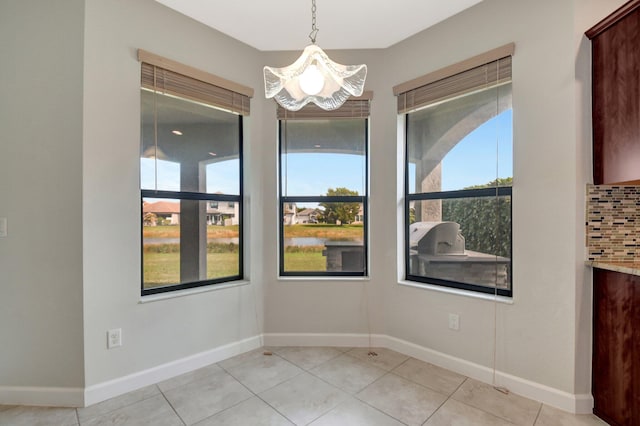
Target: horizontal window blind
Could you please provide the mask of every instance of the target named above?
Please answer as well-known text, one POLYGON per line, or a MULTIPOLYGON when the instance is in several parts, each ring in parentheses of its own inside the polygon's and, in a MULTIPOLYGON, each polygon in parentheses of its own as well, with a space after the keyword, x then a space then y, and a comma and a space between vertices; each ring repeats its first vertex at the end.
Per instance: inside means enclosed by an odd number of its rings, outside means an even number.
POLYGON ((365 92, 361 97, 348 99, 340 108, 334 110, 328 111, 321 108, 314 104, 310 103, 305 106, 301 109, 297 111, 289 111, 278 104, 277 117, 280 120, 301 120, 318 119, 341 118, 367 118, 370 114, 370 101, 372 98, 372 92, 365 92))
POLYGON ((435 72, 395 87, 394 92, 397 96, 398 113, 406 113, 413 110, 483 89, 506 83, 511 81, 513 44, 511 44, 463 62, 435 72), (478 64, 481 60, 487 62, 478 64), (492 57, 507 54, 506 56, 492 57))
MULTIPOLYGON (((141 56, 142 67, 141 76, 141 86, 147 89, 196 101, 211 105, 243 115, 250 115, 250 96, 221 86, 168 69, 144 61, 145 58, 141 56)), ((216 77, 207 73, 208 79, 216 77)), ((220 78, 220 82, 226 82, 220 78)))

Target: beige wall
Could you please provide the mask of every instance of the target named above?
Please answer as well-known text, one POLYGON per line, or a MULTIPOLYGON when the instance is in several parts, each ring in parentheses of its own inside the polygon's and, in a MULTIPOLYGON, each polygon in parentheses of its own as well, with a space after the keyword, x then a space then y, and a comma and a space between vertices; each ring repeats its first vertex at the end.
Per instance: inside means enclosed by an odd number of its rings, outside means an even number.
MULTIPOLYGON (((583 260, 584 230, 584 185, 589 177, 588 162, 583 159, 589 151, 590 138, 584 132, 585 102, 575 100, 584 88, 576 73, 589 73, 589 62, 575 60, 578 53, 576 43, 586 28, 623 2, 612 2, 605 6, 580 2, 488 0, 384 51, 335 52, 336 60, 351 63, 367 62, 370 69, 366 88, 374 91, 371 120, 371 281, 360 282, 276 281, 276 256, 265 251, 265 277, 269 279, 265 310, 265 332, 270 333, 366 332, 363 298, 367 296, 362 286, 367 286, 372 312, 373 332, 387 334, 440 352, 489 367, 493 359, 493 302, 398 285, 397 253, 398 185, 401 165, 389 160, 397 157, 396 116, 391 86, 510 42, 517 43, 513 66, 514 148, 514 207, 513 216, 514 256, 514 303, 497 305, 497 368, 501 371, 569 393, 586 394, 590 393, 588 299, 590 292, 583 260), (455 333, 447 328, 448 313, 460 314, 461 330, 455 333)), ((269 65, 283 65, 295 58, 281 53, 269 55, 269 65)), ((266 240, 275 241, 275 219, 271 219, 274 228, 265 227, 266 240)), ((267 200, 266 212, 275 211, 275 201, 267 200)))
POLYGON ((0 157, 0 217, 8 217, 8 236, 0 239, 0 390, 5 386, 41 386, 79 388, 83 387, 82 262, 82 121, 83 1, 39 2, 38 7, 33 7, 33 2, 4 1, 0 2, 0 157))
POLYGON ((67 0, 53 6, 0 2, 0 40, 17 40, 0 46, 2 58, 12 58, 13 67, 0 66, 0 122, 4 131, 0 159, 0 215, 9 217, 9 238, 0 239, 0 338, 13 344, 0 350, 0 386, 82 387, 95 385, 265 332, 270 333, 382 333, 482 365, 492 365, 493 303, 479 299, 398 285, 397 252, 401 164, 398 159, 397 116, 391 86, 509 42, 516 42, 513 70, 514 142, 514 304, 498 304, 498 370, 573 394, 590 392, 590 276, 584 265, 584 185, 590 178, 589 59, 588 44, 581 35, 588 27, 621 4, 621 0, 536 1, 488 0, 388 49, 328 52, 336 62, 369 64, 367 89, 374 91, 371 120, 370 280, 277 280, 277 161, 275 104, 262 98, 262 66, 290 64, 300 52, 261 53, 151 1, 67 0), (256 92, 246 130, 247 271, 253 285, 215 291, 143 304, 139 303, 140 262, 139 183, 139 65, 134 54, 139 47, 255 88, 256 92), (122 327, 124 347, 106 350, 105 331, 122 327), (45 85, 43 71, 29 68, 42 62, 53 71, 61 91, 45 85), (460 314, 460 332, 448 331, 447 318, 449 312, 460 314), (41 217, 55 218, 55 227, 41 217))
MULTIPOLYGON (((139 216, 140 66, 136 58, 136 49, 141 48, 248 86, 257 88, 261 82, 261 60, 257 51, 204 26, 151 0, 127 1, 102 0, 86 2, 84 84, 83 185, 84 308, 85 360, 86 385, 90 386, 205 351, 259 334, 256 318, 261 319, 261 290, 252 286, 235 287, 150 303, 140 304, 140 220, 139 216), (123 347, 107 351, 104 334, 110 328, 122 328, 123 347)), ((248 233, 261 228, 260 212, 252 206, 261 204, 262 165, 256 160, 262 157, 260 138, 262 103, 259 97, 252 102, 252 113, 247 122, 246 190, 251 224, 248 233)), ((250 277, 260 277, 260 254, 248 245, 247 265, 251 265, 250 277)), ((252 281, 259 287, 260 279, 252 281)))

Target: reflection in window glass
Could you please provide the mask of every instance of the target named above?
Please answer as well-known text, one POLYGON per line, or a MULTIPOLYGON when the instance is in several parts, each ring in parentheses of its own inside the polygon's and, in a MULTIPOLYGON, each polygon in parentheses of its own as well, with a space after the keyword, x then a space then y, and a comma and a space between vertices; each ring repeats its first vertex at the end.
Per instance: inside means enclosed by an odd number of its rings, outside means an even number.
POLYGON ((141 140, 141 181, 143 189, 212 193, 239 194, 239 154, 240 150, 238 116, 203 104, 142 89, 141 94, 142 121, 141 140))
POLYGON ((180 163, 143 157, 141 159, 141 189, 153 190, 154 189, 170 191, 180 191, 180 163), (156 183, 156 170, 159 177, 160 175, 160 180, 156 183))
POLYGON ((239 195, 240 175, 239 159, 231 159, 231 160, 212 162, 206 165, 206 193, 213 193, 230 194, 239 195))
POLYGON ((283 185, 282 190, 284 196, 296 196, 325 195, 330 188, 346 188, 361 195, 366 194, 366 155, 365 151, 366 139, 364 119, 336 119, 332 120, 309 120, 287 121, 286 126, 286 140, 282 139, 281 149, 283 185))

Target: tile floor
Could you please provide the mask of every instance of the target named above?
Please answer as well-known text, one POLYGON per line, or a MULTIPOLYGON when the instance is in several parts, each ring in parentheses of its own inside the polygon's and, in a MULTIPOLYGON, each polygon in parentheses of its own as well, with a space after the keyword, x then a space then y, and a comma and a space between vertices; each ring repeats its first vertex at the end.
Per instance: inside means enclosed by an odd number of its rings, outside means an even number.
POLYGON ((454 425, 534 425, 538 426, 607 425, 592 415, 572 415, 513 394, 505 395, 487 385, 435 366, 387 349, 375 349, 377 356, 369 356, 366 348, 298 347, 267 348, 273 355, 264 355, 265 349, 258 349, 174 378, 86 408, 49 408, 0 405, 0 425, 53 425, 57 426, 76 425, 240 425, 244 426, 267 425, 367 425, 422 425, 431 426, 454 425))

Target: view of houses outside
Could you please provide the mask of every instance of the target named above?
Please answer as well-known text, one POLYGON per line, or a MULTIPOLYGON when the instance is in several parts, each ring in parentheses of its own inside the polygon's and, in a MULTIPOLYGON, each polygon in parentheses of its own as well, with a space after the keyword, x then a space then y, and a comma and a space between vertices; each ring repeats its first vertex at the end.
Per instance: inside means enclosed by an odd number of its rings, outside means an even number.
POLYGON ((284 270, 288 272, 297 271, 309 271, 320 272, 331 271, 362 270, 362 261, 357 262, 350 269, 341 263, 338 270, 331 262, 331 252, 337 244, 349 245, 357 249, 361 259, 364 252, 364 243, 363 207, 361 203, 305 203, 299 206, 294 203, 285 203, 283 216, 284 270))
MULTIPOLYGON (((284 237, 287 254, 286 259, 286 270, 327 271, 326 242, 343 242, 350 241, 357 245, 362 245, 364 234, 362 219, 364 214, 361 203, 351 207, 350 212, 342 212, 339 219, 327 219, 333 209, 318 205, 298 207, 294 202, 285 206, 285 219, 284 237)), ((145 288, 180 283, 180 200, 149 200, 143 204, 143 239, 145 288)), ((207 278, 210 279, 237 274, 238 239, 239 229, 238 207, 234 202, 208 201, 206 205, 207 251, 207 278)))
MULTIPOLYGON (((180 200, 148 200, 143 203, 143 238, 144 284, 145 288, 176 284, 181 282, 180 266, 180 241, 181 233, 180 210, 180 200)), ((224 202, 200 201, 201 205, 205 203, 207 244, 206 251, 206 279, 212 279, 238 275, 238 253, 239 226, 238 207, 234 202, 224 202)))

